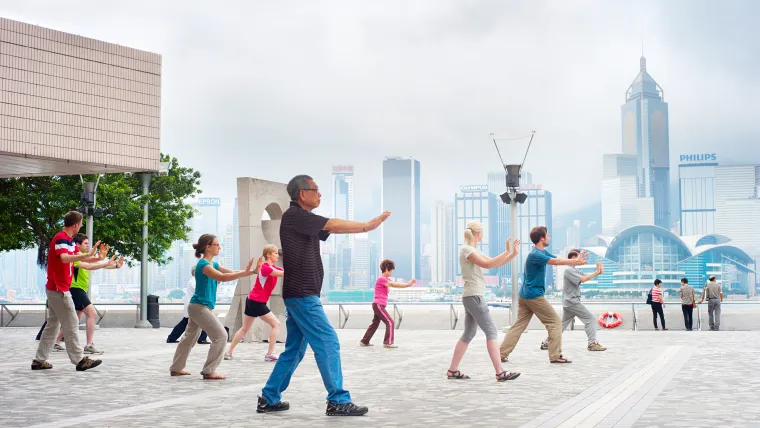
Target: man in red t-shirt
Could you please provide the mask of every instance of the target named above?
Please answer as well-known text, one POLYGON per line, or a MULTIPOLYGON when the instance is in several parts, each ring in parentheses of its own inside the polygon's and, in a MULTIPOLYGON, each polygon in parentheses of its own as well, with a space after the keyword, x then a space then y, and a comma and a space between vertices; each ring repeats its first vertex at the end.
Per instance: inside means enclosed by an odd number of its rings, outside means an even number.
POLYGON ((89 253, 80 253, 73 242, 73 238, 82 226, 82 213, 71 211, 64 216, 64 228, 52 240, 49 247, 48 258, 46 291, 48 302, 47 324, 42 334, 36 355, 31 365, 32 370, 52 369, 52 365, 47 360, 53 347, 60 328, 63 329, 67 352, 72 363, 76 365, 76 371, 83 371, 96 367, 101 364, 102 360, 93 360, 83 355, 83 350, 78 339, 78 320, 74 304, 69 290, 71 285, 74 262, 92 262, 99 261, 105 258, 108 248, 104 246, 99 246, 99 242, 94 245, 89 253))

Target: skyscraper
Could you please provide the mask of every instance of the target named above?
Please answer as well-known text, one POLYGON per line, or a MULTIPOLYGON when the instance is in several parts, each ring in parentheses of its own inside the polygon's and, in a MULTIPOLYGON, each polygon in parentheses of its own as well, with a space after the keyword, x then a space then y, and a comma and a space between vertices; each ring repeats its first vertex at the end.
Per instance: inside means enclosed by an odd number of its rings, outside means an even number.
POLYGON ((197 242, 198 238, 203 234, 209 234, 220 235, 219 222, 219 216, 220 198, 216 197, 203 197, 190 204, 194 208, 198 211, 191 220, 192 224, 192 231, 190 237, 193 242, 197 242))
POLYGON ((626 92, 626 103, 621 107, 622 127, 622 150, 624 154, 636 155, 636 192, 638 197, 653 197, 655 225, 668 229, 670 228, 669 190, 670 181, 669 158, 669 145, 668 104, 664 101, 662 89, 646 71, 646 59, 642 56, 640 60, 640 72, 626 92))
POLYGON ((391 212, 392 220, 383 223, 381 227, 381 250, 382 258, 394 260, 396 268, 394 274, 397 278, 404 279, 416 278, 420 269, 420 162, 412 158, 386 157, 383 163, 382 210, 391 212))
POLYGON ((649 225, 654 224, 654 208, 653 197, 638 197, 637 186, 637 169, 638 161, 636 155, 618 154, 604 154, 603 159, 602 200, 602 233, 613 237, 626 228, 637 225, 649 225))
POLYGON ((354 253, 352 283, 352 288, 357 289, 368 289, 370 285, 370 260, 371 256, 370 251, 370 245, 369 238, 367 233, 356 234, 354 253))
POLYGON ((431 247, 430 254, 431 276, 431 281, 436 284, 446 282, 450 280, 446 274, 447 262, 447 257, 450 253, 446 246, 447 240, 452 231, 449 227, 451 226, 447 220, 447 204, 442 201, 435 201, 431 214, 431 247))
POLYGON ((240 270, 240 235, 239 231, 240 227, 238 209, 238 198, 234 198, 233 221, 233 228, 232 249, 231 249, 233 253, 232 264, 234 270, 240 270))
MULTIPOLYGON (((332 168, 331 188, 332 192, 332 217, 354 220, 354 167, 349 165, 343 166, 339 165, 332 168)), ((353 257, 355 238, 354 234, 343 234, 334 236, 331 242, 333 252, 332 265, 334 289, 342 289, 350 286, 353 264, 353 257)))

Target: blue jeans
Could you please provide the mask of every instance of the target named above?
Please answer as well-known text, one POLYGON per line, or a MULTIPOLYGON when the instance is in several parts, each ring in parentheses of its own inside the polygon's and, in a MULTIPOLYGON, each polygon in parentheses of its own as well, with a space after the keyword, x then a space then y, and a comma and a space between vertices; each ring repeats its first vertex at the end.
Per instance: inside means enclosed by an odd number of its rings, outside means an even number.
POLYGON ((292 376, 305 354, 307 344, 311 346, 324 384, 328 392, 327 400, 339 404, 351 403, 351 398, 349 392, 343 389, 343 381, 340 354, 340 347, 337 335, 327 318, 318 296, 309 296, 300 298, 289 298, 284 300, 288 315, 286 322, 287 336, 284 352, 280 354, 279 358, 262 392, 268 404, 273 405, 280 402, 282 393, 289 385, 292 376))

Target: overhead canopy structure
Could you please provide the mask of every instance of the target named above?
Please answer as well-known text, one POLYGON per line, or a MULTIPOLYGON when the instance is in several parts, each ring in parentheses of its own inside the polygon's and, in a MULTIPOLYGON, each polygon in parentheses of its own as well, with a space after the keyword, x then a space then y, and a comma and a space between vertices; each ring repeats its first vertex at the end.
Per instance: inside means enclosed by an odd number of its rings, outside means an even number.
POLYGON ((155 172, 159 170, 160 150, 161 55, 11 20, 0 17, 0 178, 123 172, 155 172))

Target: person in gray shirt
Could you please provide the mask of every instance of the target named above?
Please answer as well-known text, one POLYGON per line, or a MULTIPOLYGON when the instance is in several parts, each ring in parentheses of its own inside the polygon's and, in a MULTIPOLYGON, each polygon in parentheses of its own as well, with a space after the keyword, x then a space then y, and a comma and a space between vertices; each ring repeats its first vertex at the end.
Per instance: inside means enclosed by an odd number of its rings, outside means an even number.
POLYGON ((719 331, 720 326, 721 306, 723 299, 723 295, 721 287, 717 282, 715 276, 711 276, 704 289, 702 297, 698 303, 701 304, 707 297, 708 302, 709 326, 711 331, 719 331))
MULTIPOLYGON (((576 316, 583 322, 588 340, 587 350, 591 351, 604 351, 607 349, 598 343, 596 336, 596 318, 581 302, 581 295, 580 284, 588 281, 600 275, 605 271, 602 263, 597 260, 595 272, 586 275, 575 266, 569 267, 565 270, 563 284, 563 300, 562 331, 564 331, 576 316)), ((580 250, 574 249, 568 252, 568 259, 573 259, 579 256, 580 250)), ((542 351, 548 349, 548 338, 542 342, 541 347, 542 351)))

